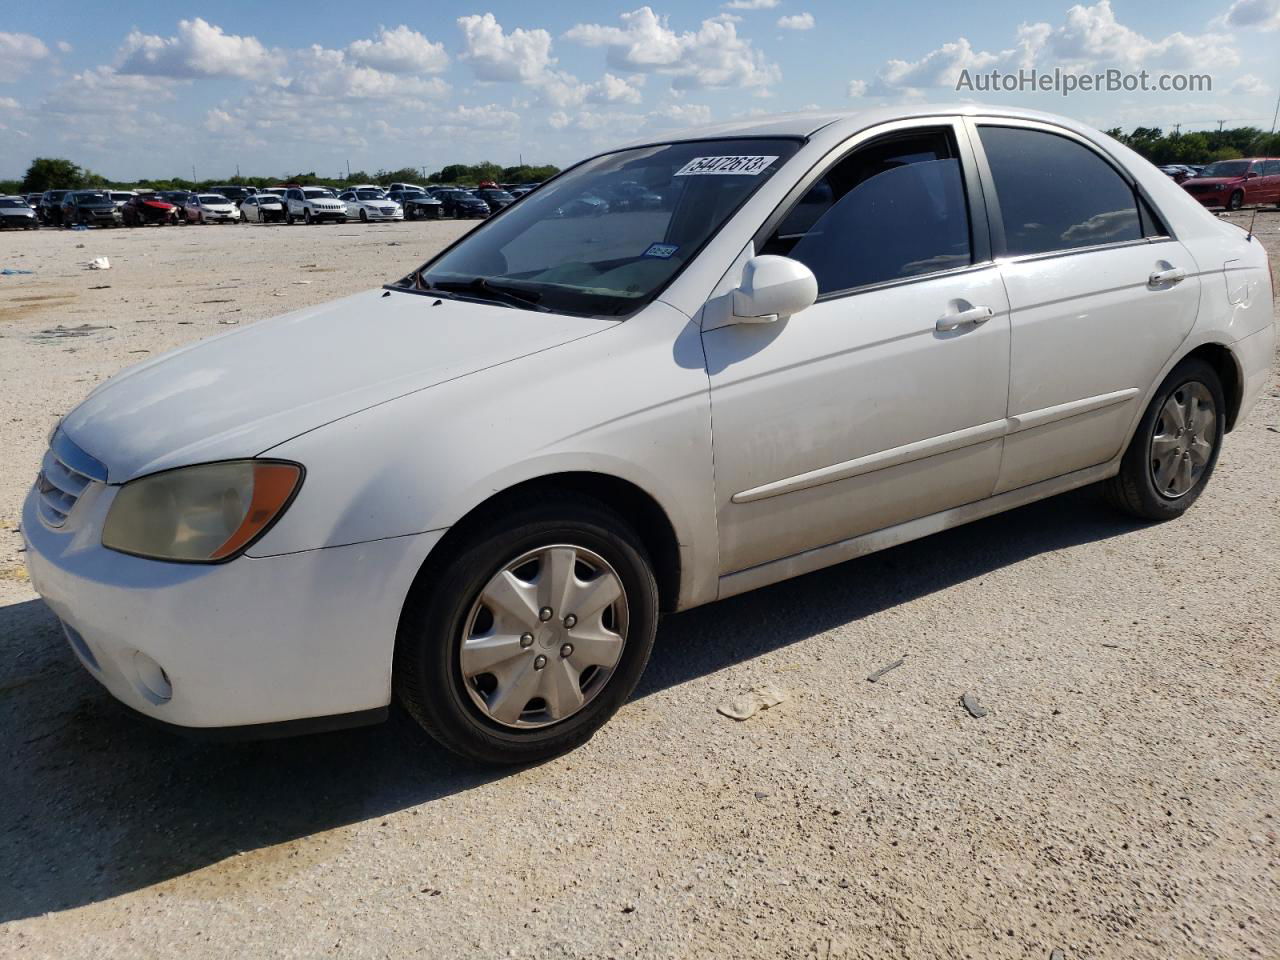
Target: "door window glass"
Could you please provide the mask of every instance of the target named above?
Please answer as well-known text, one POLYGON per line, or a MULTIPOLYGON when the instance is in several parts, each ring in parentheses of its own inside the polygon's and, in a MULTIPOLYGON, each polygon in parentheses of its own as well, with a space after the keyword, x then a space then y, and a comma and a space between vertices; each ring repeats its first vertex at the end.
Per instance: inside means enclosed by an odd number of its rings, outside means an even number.
POLYGON ((949 130, 930 130, 882 139, 860 148, 826 172, 790 211, 759 252, 788 256, 807 265, 816 276, 820 295, 965 266, 972 262, 969 218, 959 157, 949 130))
POLYGON ((979 126, 980 136, 991 170, 1003 222, 1007 252, 1013 255, 1034 254, 1141 239, 1143 235, 1133 188, 1097 153, 1069 138, 1037 130, 999 126, 979 126))

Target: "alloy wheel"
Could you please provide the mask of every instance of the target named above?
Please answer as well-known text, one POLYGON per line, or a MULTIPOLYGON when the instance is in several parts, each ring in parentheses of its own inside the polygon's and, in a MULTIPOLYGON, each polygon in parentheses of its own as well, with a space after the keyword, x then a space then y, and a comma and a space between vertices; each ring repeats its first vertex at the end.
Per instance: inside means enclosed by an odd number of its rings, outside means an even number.
POLYGON ((514 558, 488 580, 467 614, 459 641, 459 666, 465 688, 472 701, 485 717, 505 727, 526 729, 549 726, 575 715, 606 687, 626 644, 628 613, 626 594, 617 571, 599 555, 578 545, 558 544, 535 549, 514 558))
POLYGON ((1177 499, 1184 496, 1196 486, 1210 462, 1217 439, 1217 412, 1212 393, 1202 382, 1191 380, 1177 387, 1167 398, 1157 419, 1150 446, 1151 473, 1156 490, 1167 499, 1177 499))

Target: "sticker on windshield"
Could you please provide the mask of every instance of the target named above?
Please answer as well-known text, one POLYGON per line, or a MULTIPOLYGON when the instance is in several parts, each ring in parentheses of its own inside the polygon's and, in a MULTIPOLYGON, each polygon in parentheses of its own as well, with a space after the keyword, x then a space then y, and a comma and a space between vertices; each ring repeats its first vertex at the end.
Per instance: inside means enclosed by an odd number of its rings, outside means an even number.
POLYGON ((675 176, 714 175, 747 175, 754 176, 767 169, 770 164, 778 158, 777 156, 712 156, 694 158, 672 175, 675 176))
POLYGON ((662 259, 668 259, 674 255, 678 250, 679 246, 674 244, 660 243, 653 243, 641 256, 662 259))

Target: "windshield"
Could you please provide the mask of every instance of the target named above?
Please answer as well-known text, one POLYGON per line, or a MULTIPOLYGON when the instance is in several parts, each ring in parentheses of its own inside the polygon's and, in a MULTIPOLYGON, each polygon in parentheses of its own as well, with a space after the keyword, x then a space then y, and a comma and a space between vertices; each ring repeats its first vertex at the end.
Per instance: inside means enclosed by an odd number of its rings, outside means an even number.
POLYGON ((82 192, 75 195, 78 202, 86 203, 99 202, 109 202, 109 195, 101 192, 82 192))
POLYGON ((325 188, 308 188, 303 191, 305 197, 310 199, 315 198, 334 198, 333 192, 325 188))
POLYGON ((721 226, 800 146, 796 140, 746 138, 734 140, 692 141, 630 149, 591 159, 546 185, 471 234, 402 283, 407 286, 511 303, 517 296, 533 309, 601 316, 626 316, 653 299, 721 226), (648 204, 611 204, 605 199, 623 181, 640 184, 660 199, 648 204))
POLYGON ((200 195, 199 200, 201 204, 211 205, 216 204, 225 204, 229 202, 226 198, 220 195, 200 195))
POLYGON ((123 192, 111 192, 111 198, 115 201, 126 201, 132 197, 133 193, 123 192))
POLYGON ((1249 160, 1237 160, 1235 161, 1221 161, 1210 164, 1198 175, 1202 177, 1241 177, 1249 170, 1249 160))
POLYGON ((367 188, 365 189, 359 189, 354 192, 357 199, 362 201, 381 200, 386 199, 386 195, 382 190, 378 189, 367 188))
POLYGON ((0 207, 5 208, 16 208, 20 207, 25 209, 29 209, 25 201, 6 198, 0 198, 0 207))
POLYGON ((500 200, 510 200, 515 198, 509 193, 502 190, 487 189, 487 190, 480 191, 485 197, 500 200))

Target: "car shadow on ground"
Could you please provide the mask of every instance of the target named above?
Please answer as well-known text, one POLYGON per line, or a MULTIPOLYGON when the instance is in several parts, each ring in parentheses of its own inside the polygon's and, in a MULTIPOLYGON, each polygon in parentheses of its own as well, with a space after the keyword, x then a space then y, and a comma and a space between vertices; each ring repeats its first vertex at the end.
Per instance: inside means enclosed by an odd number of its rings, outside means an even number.
MULTIPOLYGON (((0 887, 0 922, 93 903, 197 870, 235 855, 369 819, 481 786, 508 773, 461 762, 437 747, 398 709, 384 726, 279 741, 218 745, 192 743, 141 722, 124 712, 74 661, 44 604, 34 601, 0 607, 0 746, 7 767, 0 788, 0 858, 8 881, 0 887)), ((636 697, 641 698, 859 619, 891 606, 970 580, 1037 554, 1124 534, 1140 526, 1109 511, 1086 489, 664 620, 653 657, 636 697)))

